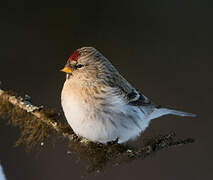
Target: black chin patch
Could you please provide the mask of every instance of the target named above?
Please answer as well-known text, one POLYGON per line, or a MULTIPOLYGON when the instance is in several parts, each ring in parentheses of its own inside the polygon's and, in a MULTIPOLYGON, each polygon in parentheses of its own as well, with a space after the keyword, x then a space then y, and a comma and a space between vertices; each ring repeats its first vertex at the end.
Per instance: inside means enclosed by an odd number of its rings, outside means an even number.
POLYGON ((66 77, 66 79, 68 79, 73 75, 71 74, 67 74, 66 77))

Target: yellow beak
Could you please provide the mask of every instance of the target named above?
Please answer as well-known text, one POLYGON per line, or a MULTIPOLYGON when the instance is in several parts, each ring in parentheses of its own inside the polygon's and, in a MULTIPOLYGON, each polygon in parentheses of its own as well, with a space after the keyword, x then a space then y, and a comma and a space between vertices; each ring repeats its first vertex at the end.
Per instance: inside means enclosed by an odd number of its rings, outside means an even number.
POLYGON ((71 68, 69 66, 65 66, 61 71, 66 73, 71 74, 72 72, 71 68))

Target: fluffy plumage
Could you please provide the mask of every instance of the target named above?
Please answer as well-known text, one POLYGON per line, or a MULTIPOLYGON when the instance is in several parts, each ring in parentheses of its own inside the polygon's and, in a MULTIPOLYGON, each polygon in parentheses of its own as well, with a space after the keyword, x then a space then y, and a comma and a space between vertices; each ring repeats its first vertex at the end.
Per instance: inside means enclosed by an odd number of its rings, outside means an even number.
POLYGON ((67 73, 61 97, 61 101, 64 112, 68 122, 76 134, 92 141, 104 143, 118 139, 118 143, 123 143, 140 135, 148 126, 151 120, 158 117, 168 114, 172 114, 180 116, 195 116, 194 114, 162 108, 140 93, 135 88, 131 86, 129 82, 123 78, 116 69, 99 51, 92 47, 82 47, 84 48, 77 49, 71 57, 68 60, 63 71, 67 73))

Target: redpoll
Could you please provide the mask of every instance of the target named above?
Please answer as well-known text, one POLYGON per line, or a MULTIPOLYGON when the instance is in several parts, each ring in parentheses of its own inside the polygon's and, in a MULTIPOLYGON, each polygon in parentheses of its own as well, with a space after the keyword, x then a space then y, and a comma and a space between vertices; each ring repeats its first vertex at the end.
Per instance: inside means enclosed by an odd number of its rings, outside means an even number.
POLYGON ((91 141, 103 143, 116 140, 117 139, 119 143, 123 143, 140 135, 148 126, 151 120, 164 115, 171 114, 181 116, 196 116, 193 114, 184 112, 160 107, 160 106, 154 103, 138 91, 122 76, 119 73, 109 60, 102 55, 99 51, 92 47, 82 47, 84 48, 77 49, 69 58, 66 65, 62 71, 66 73, 66 80, 63 87, 61 98, 62 106, 67 120, 70 125, 76 134, 91 141))

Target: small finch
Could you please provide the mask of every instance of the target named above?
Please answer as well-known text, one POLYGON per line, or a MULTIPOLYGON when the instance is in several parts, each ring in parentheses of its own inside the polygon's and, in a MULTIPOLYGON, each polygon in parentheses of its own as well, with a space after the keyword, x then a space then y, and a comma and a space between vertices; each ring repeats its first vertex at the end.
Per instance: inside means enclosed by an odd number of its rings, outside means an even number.
POLYGON ((138 136, 148 127, 151 120, 167 114, 171 114, 181 116, 196 116, 193 114, 184 112, 161 107, 136 90, 116 69, 107 58, 102 55, 99 51, 92 47, 83 47, 78 49, 71 55, 62 71, 66 73, 66 80, 64 84, 61 96, 61 101, 64 113, 69 124, 77 135, 94 142, 106 143, 110 141, 118 140, 118 143, 123 143, 138 136))

